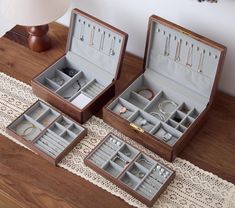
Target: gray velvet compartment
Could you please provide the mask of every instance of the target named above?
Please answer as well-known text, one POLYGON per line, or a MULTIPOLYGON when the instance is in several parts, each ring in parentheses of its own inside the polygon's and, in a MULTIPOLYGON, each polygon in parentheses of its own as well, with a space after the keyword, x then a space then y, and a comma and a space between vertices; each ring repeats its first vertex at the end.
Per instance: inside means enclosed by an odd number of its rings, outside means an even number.
POLYGON ((148 156, 142 153, 134 147, 126 143, 121 140, 116 136, 112 134, 109 134, 94 151, 88 156, 88 160, 117 180, 124 184, 144 197, 151 200, 164 185, 174 172, 165 166, 160 164, 156 161, 148 156), (118 141, 118 145, 114 144, 118 141), (151 190, 151 193, 148 191, 151 190))

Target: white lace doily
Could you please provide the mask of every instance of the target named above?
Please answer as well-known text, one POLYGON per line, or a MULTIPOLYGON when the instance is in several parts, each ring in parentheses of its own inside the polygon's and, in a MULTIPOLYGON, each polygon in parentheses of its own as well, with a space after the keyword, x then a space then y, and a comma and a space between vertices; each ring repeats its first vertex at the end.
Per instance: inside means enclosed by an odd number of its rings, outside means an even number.
MULTIPOLYGON (((105 123, 100 119, 94 116, 83 125, 88 129, 88 134, 59 164, 59 166, 83 178, 113 194, 121 198, 131 205, 143 208, 146 206, 89 168, 84 165, 83 160, 88 153, 92 150, 107 133, 112 132, 154 158, 160 161, 176 171, 176 177, 165 191, 155 203, 154 208, 235 208, 235 186, 232 184, 218 177, 195 166, 189 162, 177 157, 173 163, 167 162, 158 156, 132 140, 122 134, 105 123)), ((9 124, 38 99, 32 92, 31 87, 0 72, 0 133, 17 143, 23 146, 23 145, 5 133, 5 127, 9 124)))

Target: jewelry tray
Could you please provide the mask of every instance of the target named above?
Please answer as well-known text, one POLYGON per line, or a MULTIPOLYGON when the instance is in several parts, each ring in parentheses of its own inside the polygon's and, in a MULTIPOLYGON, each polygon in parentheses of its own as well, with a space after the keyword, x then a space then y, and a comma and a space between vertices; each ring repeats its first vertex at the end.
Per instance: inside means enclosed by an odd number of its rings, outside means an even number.
POLYGON ((148 156, 131 145, 125 142, 118 137, 111 133, 106 136, 90 154, 84 160, 85 164, 124 190, 131 195, 151 207, 163 191, 164 191, 175 176, 175 172, 169 168, 148 156))
POLYGON ((222 67, 226 51, 225 47, 208 39, 163 19, 156 16, 151 16, 149 20, 149 24, 144 63, 144 73, 134 80, 124 92, 116 98, 108 103, 103 109, 104 120, 116 128, 120 131, 158 154, 167 160, 172 161, 181 151, 205 119, 206 114, 210 107, 218 84, 219 75, 222 67))
POLYGON ((76 120, 82 123, 89 119, 89 117, 102 108, 104 104, 108 102, 115 94, 115 82, 118 78, 127 41, 127 34, 77 9, 72 10, 71 18, 68 39, 66 53, 61 58, 38 75, 32 80, 32 85, 34 93, 39 97, 45 100, 76 120))
POLYGON ((6 130, 8 134, 15 138, 28 147, 40 155, 47 160, 55 165, 60 162, 65 155, 74 148, 79 141, 87 134, 87 130, 79 124, 70 118, 45 103, 41 101, 38 101, 33 105, 21 115, 17 118, 8 126, 6 130))

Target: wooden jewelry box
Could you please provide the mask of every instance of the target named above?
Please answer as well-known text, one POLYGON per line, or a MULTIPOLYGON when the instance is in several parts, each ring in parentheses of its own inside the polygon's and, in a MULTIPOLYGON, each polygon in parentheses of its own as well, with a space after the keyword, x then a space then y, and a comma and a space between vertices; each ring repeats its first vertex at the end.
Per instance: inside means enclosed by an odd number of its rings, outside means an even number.
POLYGON ((119 96, 115 99, 109 102, 103 109, 104 120, 111 125, 120 131, 161 156, 170 162, 177 156, 200 126, 205 118, 208 110, 211 106, 216 91, 226 52, 225 47, 208 39, 170 22, 163 19, 157 16, 151 16, 149 22, 144 63, 144 73, 140 76, 119 96))
POLYGON ((115 83, 118 78, 125 50, 128 36, 127 34, 77 9, 74 9, 71 14, 71 18, 66 53, 60 59, 50 66, 37 76, 31 82, 34 93, 38 96, 62 111, 74 119, 82 123, 89 119, 92 115, 102 108, 115 94, 115 83))
POLYGON ((129 144, 126 143, 115 135, 111 133, 108 134, 84 160, 85 164, 121 188, 148 206, 152 206, 157 199, 170 183, 175 176, 175 172, 164 165, 153 159, 129 144))
POLYGON ((83 137, 87 134, 87 130, 79 124, 45 103, 41 101, 38 101, 34 104, 20 116, 9 125, 6 130, 8 134, 15 138, 26 146, 34 151, 47 160, 55 165, 61 161, 69 151, 71 151, 83 137))

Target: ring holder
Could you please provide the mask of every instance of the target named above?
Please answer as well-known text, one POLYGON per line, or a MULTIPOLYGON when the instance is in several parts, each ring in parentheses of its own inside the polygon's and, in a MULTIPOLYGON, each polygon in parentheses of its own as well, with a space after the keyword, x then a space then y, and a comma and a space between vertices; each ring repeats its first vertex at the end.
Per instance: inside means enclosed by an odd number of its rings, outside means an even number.
POLYGON ((32 87, 35 94, 46 101, 59 109, 76 120, 82 123, 86 121, 114 96, 115 92, 115 83, 119 76, 128 35, 114 27, 91 16, 77 9, 73 9, 71 17, 67 47, 65 55, 42 72, 32 80, 32 87))
POLYGON ((152 206, 157 199, 175 177, 175 172, 166 166, 151 158, 136 148, 120 139, 120 138, 111 133, 106 136, 84 160, 84 163, 98 173, 122 189, 148 206, 152 206))
POLYGON ((124 92, 115 99, 107 104, 103 109, 103 115, 104 121, 159 155, 169 161, 173 161, 176 156, 180 153, 190 140, 192 136, 201 125, 211 105, 218 84, 219 72, 222 68, 226 50, 224 46, 207 39, 175 24, 156 16, 152 16, 149 20, 149 24, 145 55, 144 72, 126 88, 124 92), (123 103, 126 108, 133 110, 129 115, 119 114, 117 110, 119 103, 123 103))
POLYGON ((34 104, 20 116, 8 126, 6 130, 8 134, 15 138, 19 141, 25 145, 30 149, 37 153, 47 160, 55 165, 60 162, 63 157, 86 135, 86 130, 79 124, 69 118, 55 109, 45 103, 41 101, 38 101, 34 104))

